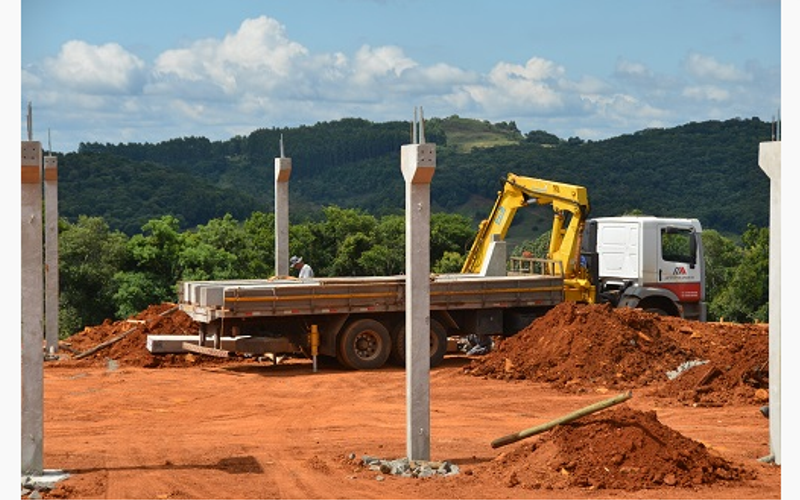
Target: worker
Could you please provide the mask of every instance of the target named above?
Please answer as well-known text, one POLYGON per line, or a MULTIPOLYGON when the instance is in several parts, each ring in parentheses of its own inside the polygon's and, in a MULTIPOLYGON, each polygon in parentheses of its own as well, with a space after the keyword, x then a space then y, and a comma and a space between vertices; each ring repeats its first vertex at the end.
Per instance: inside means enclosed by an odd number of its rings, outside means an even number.
POLYGON ((290 266, 300 272, 298 276, 300 279, 313 278, 314 274, 313 270, 311 266, 303 262, 303 258, 299 256, 292 256, 290 259, 290 266))

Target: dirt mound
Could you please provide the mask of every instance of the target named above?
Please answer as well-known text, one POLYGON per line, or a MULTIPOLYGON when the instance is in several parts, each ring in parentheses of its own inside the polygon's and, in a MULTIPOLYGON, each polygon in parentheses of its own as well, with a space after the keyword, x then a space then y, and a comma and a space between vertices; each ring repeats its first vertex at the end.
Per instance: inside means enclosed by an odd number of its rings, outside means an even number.
POLYGON ((681 325, 677 319, 670 318, 671 322, 680 326, 677 330, 684 341, 689 344, 697 359, 705 362, 697 363, 673 377, 657 389, 655 395, 667 398, 674 398, 684 403, 702 406, 720 406, 732 401, 760 404, 768 402, 769 372, 769 334, 768 325, 719 323, 707 323, 685 322, 681 325))
POLYGON ((644 412, 620 406, 557 427, 548 433, 533 437, 530 441, 498 456, 484 471, 510 487, 560 489, 572 487, 634 490, 664 487, 696 487, 704 485, 732 483, 755 478, 755 473, 735 465, 711 452, 703 444, 686 437, 658 421, 655 411, 644 412))
POLYGON ((204 357, 185 354, 152 355, 147 349, 147 335, 195 335, 199 329, 196 323, 186 314, 170 303, 151 306, 131 318, 114 322, 107 320, 101 325, 89 327, 60 343, 61 352, 60 361, 80 365, 91 365, 104 364, 112 360, 120 365, 146 367, 197 365, 199 363, 208 363, 221 362, 216 358, 204 357), (119 338, 117 341, 89 355, 79 356, 101 345, 119 338))
POLYGON ((578 392, 593 390, 641 388, 663 383, 659 390, 664 397, 679 397, 683 402, 716 404, 733 399, 758 402, 768 384, 768 329, 763 325, 750 325, 707 323, 660 316, 637 309, 623 308, 616 309, 607 304, 588 305, 563 302, 514 336, 499 340, 491 353, 473 360, 464 372, 474 375, 509 380, 528 380, 547 383, 561 389, 578 392), (714 366, 709 377, 704 376, 714 366))

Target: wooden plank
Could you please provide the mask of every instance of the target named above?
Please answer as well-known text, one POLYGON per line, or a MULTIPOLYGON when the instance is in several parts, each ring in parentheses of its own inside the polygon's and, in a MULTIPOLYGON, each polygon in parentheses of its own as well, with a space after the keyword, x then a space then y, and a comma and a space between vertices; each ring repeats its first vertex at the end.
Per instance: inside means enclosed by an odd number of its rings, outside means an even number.
POLYGON ((184 342, 182 346, 184 350, 195 353, 200 354, 217 357, 224 358, 231 357, 231 352, 226 350, 218 349, 211 347, 207 347, 187 342, 184 342))
POLYGON ((703 386, 707 386, 713 379, 722 374, 719 368, 718 369, 715 365, 711 365, 701 379, 697 382, 696 386, 699 390, 703 386))

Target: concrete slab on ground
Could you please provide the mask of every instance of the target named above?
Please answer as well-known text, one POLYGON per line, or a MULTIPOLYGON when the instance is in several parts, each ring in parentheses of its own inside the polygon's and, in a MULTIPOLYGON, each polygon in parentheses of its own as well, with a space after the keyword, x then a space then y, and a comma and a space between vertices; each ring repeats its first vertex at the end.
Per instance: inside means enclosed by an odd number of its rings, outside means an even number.
MULTIPOLYGON (((293 353, 298 350, 287 340, 279 338, 240 336, 242 337, 221 337, 220 342, 220 349, 222 350, 240 353, 263 354, 270 353, 293 353)), ((183 347, 184 342, 199 344, 199 335, 148 335, 146 347, 152 354, 182 354, 187 352, 183 347)), ((213 347, 213 339, 207 339, 203 347, 213 347)))

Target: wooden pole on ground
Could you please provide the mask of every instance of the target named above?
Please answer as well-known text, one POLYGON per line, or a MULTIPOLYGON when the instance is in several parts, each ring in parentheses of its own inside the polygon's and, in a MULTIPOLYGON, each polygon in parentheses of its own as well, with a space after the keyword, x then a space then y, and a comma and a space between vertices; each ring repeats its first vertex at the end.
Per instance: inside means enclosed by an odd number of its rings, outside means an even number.
POLYGON ((491 444, 492 448, 496 448, 507 445, 546 431, 560 425, 568 423, 585 416, 610 407, 626 401, 632 397, 632 392, 628 391, 612 398, 590 405, 574 412, 541 425, 523 430, 516 433, 504 436, 494 440, 491 444))

